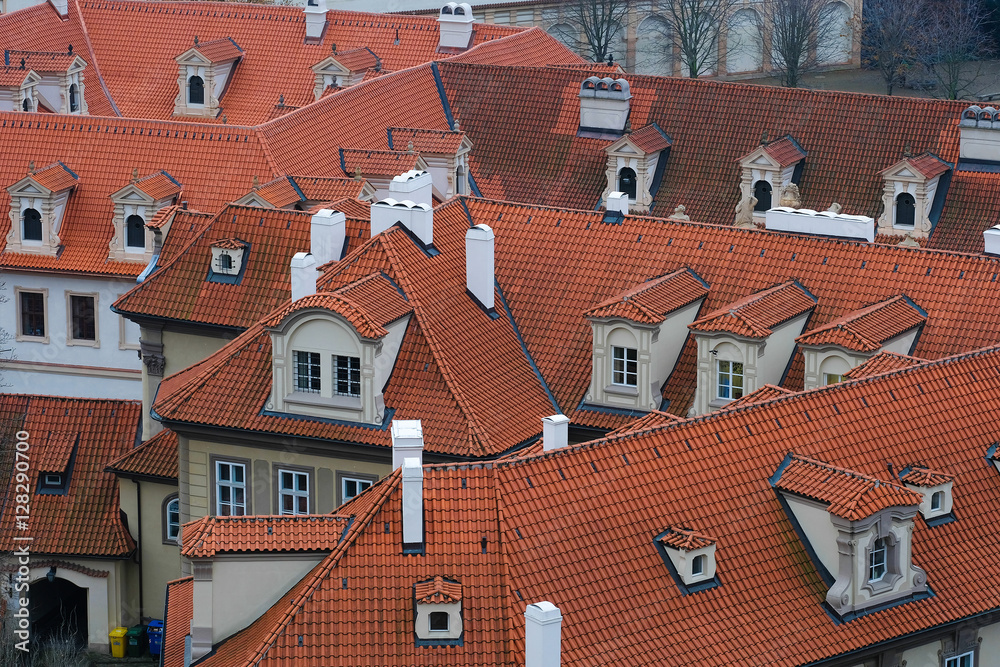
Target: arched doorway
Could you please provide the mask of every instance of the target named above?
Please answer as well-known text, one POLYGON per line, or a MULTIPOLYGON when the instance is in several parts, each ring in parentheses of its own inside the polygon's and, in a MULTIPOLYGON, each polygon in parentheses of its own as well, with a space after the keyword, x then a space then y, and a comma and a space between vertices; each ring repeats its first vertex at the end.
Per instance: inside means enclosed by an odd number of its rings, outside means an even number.
POLYGON ((56 576, 52 581, 43 578, 31 583, 30 614, 32 625, 32 641, 41 644, 60 636, 70 635, 80 647, 86 647, 88 643, 88 590, 56 576))

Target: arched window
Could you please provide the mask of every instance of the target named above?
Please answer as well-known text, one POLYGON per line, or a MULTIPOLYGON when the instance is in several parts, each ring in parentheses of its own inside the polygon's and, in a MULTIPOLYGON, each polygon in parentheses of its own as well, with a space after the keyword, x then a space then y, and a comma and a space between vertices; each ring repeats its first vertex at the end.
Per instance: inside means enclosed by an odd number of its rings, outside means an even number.
POLYGON ((227 253, 221 253, 218 260, 220 269, 224 271, 232 271, 233 265, 233 260, 231 256, 227 253))
POLYGON ((673 71, 671 30, 668 22, 661 17, 654 14, 647 17, 639 24, 636 30, 636 44, 635 51, 636 55, 635 72, 639 74, 655 74, 670 75, 673 71))
POLYGON ((705 564, 708 558, 703 554, 694 558, 692 562, 692 576, 700 576, 704 574, 705 568, 705 564))
POLYGON ((913 196, 907 193, 901 193, 896 199, 895 226, 904 227, 913 227, 915 222, 915 200, 913 196))
POLYGON ((726 39, 726 72, 733 73, 755 71, 761 69, 763 64, 763 44, 758 27, 759 23, 759 16, 754 9, 748 8, 735 12, 730 19, 726 39))
POLYGON ((32 208, 24 209, 23 218, 23 240, 30 241, 42 241, 42 231, 41 216, 39 212, 32 208))
POLYGON ((465 194, 465 182, 466 180, 464 167, 459 166, 456 171, 456 192, 460 195, 465 194))
POLYGON ((630 200, 635 200, 637 193, 637 179, 636 172, 632 169, 627 167, 619 170, 618 187, 618 191, 626 193, 630 200))
POLYGON ((23 111, 27 112, 31 111, 31 104, 29 98, 26 97, 23 101, 22 103, 22 107, 23 111))
POLYGON ((887 571, 887 546, 885 538, 879 538, 875 540, 869 553, 869 582, 878 582, 884 577, 887 571))
POLYGON ((770 183, 761 179, 754 184, 754 197, 758 200, 753 210, 758 211, 766 211, 772 208, 772 187, 770 183))
POLYGON ((819 17, 820 25, 820 33, 823 43, 817 45, 817 56, 822 64, 846 63, 850 61, 853 40, 852 11, 845 3, 837 1, 829 3, 821 9, 819 17))
POLYGON ((76 84, 71 84, 69 88, 69 102, 70 112, 75 112, 79 110, 78 95, 78 90, 76 84))
POLYGON ((176 494, 167 498, 163 505, 163 515, 162 519, 163 531, 163 541, 166 543, 175 543, 180 533, 180 519, 179 500, 176 494))
POLYGON ((204 104, 204 82, 202 78, 198 76, 193 76, 189 78, 188 85, 189 94, 188 99, 188 104, 204 104))
POLYGON ((931 498, 930 507, 931 511, 937 511, 941 510, 943 504, 944 492, 942 491, 937 491, 932 494, 931 498))
POLYGON ((126 221, 126 246, 130 248, 145 248, 145 224, 143 218, 138 215, 134 214, 129 216, 126 221))

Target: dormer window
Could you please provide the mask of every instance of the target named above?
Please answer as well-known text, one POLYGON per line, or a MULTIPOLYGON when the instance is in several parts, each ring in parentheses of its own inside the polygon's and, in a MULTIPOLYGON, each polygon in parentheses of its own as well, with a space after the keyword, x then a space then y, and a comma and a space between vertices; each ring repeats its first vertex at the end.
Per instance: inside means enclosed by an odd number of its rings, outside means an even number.
POLYGON ((152 261, 154 232, 146 227, 147 221, 152 219, 160 209, 175 203, 182 187, 171 175, 164 171, 155 172, 142 178, 138 178, 138 170, 134 170, 132 180, 128 185, 111 195, 114 208, 112 222, 115 232, 109 244, 109 261, 147 262, 152 261))
POLYGON ((68 92, 70 111, 72 113, 79 111, 79 95, 78 88, 76 84, 71 84, 68 92))
POLYGON ((311 393, 320 393, 321 387, 321 354, 314 352, 294 351, 295 364, 294 369, 294 383, 296 391, 311 393))
POLYGON ((242 278, 247 254, 249 247, 248 243, 236 238, 226 238, 215 241, 211 245, 212 256, 208 280, 212 282, 220 282, 228 284, 238 284, 242 278))
POLYGON ((879 174, 884 180, 882 200, 883 212, 877 223, 877 234, 896 235, 908 234, 916 238, 928 238, 943 209, 950 179, 951 165, 929 152, 915 157, 906 157, 879 174))
POLYGON ((613 370, 612 377, 612 384, 629 387, 636 387, 638 382, 638 352, 636 348, 632 347, 625 347, 613 346, 612 351, 613 370))
POLYGON ((188 79, 188 105, 203 105, 205 100, 204 93, 204 80, 199 76, 193 76, 188 79))
MULTIPOLYGON (((662 180, 672 141, 656 124, 652 123, 615 141, 605 148, 607 157, 606 168, 606 186, 601 198, 607 202, 612 192, 622 192, 627 195, 630 210, 638 212, 649 212, 662 180)), ((600 80, 592 81, 588 79, 585 83, 601 90, 600 86, 608 86, 608 95, 620 95, 625 91, 615 87, 622 86, 618 82, 606 83, 600 80)), ((591 130, 580 130, 585 134, 595 132, 591 130)), ((581 105, 587 100, 581 98, 581 105)))
POLYGON ((197 116, 213 118, 220 112, 220 101, 243 55, 242 49, 230 38, 223 38, 201 43, 195 38, 195 45, 174 58, 178 64, 178 92, 174 102, 174 116, 197 116))
POLYGON ((716 552, 716 539, 686 527, 674 527, 663 532, 654 539, 654 544, 675 582, 685 595, 703 591, 717 586, 721 583, 717 575, 716 552))
POLYGON ((414 621, 417 646, 456 645, 461 643, 463 630, 462 615, 462 586, 458 582, 437 576, 430 580, 416 583, 414 589, 416 615, 414 621))
POLYGON ((949 474, 929 469, 923 466, 908 466, 900 471, 900 480, 907 488, 920 494, 922 498, 919 509, 926 524, 930 527, 934 527, 948 523, 954 520, 952 493, 955 478, 949 474))
POLYGON ((805 163, 806 153, 793 137, 785 136, 775 141, 763 143, 751 152, 739 159, 742 175, 740 184, 741 198, 741 206, 745 206, 750 197, 756 198, 756 202, 751 210, 756 214, 761 214, 773 208, 775 192, 782 193, 788 185, 798 184, 805 163))
POLYGON ((915 199, 911 194, 903 193, 896 197, 895 206, 895 218, 894 225, 898 227, 913 227, 915 220, 915 199))
POLYGON ((335 374, 337 381, 336 395, 342 396, 359 397, 361 390, 361 381, 360 358, 353 356, 336 355, 334 359, 335 374))
POLYGON ((9 213, 11 224, 6 240, 6 251, 10 253, 28 252, 57 255, 61 244, 59 235, 70 197, 78 182, 78 176, 63 163, 57 162, 36 171, 32 162, 27 176, 7 188, 11 202, 9 213))
POLYGON ((763 180, 759 180, 754 185, 754 196, 757 201, 754 207, 754 211, 763 212, 772 208, 772 187, 770 183, 763 180))
POLYGON ((41 215, 35 208, 28 208, 23 211, 23 241, 33 241, 42 242, 42 228, 41 215))
POLYGON ((43 473, 40 475, 39 486, 39 492, 59 492, 65 490, 64 479, 64 475, 61 473, 43 473))
POLYGON ((131 249, 136 248, 145 249, 145 222, 141 216, 132 213, 126 220, 126 246, 131 249))
POLYGON ((718 360, 718 369, 717 398, 724 400, 732 400, 740 398, 744 395, 744 364, 738 361, 718 360))

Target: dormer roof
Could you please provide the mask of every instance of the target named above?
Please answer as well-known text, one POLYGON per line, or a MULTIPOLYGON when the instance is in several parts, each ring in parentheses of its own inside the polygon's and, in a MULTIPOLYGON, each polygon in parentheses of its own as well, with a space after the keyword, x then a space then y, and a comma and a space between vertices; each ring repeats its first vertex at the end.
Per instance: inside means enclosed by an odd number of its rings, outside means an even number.
POLYGON ((667 530, 659 539, 660 543, 668 548, 672 548, 684 551, 691 551, 707 547, 716 544, 716 539, 688 528, 674 527, 667 530))
POLYGON ((439 575, 430 580, 415 584, 415 595, 417 604, 437 604, 462 602, 462 585, 456 582, 446 580, 439 575))
POLYGON ((888 351, 882 351, 872 356, 864 363, 849 370, 842 376, 846 379, 854 379, 873 376, 915 366, 925 362, 927 360, 888 351))
POLYGON ((393 177, 411 170, 424 169, 425 165, 417 152, 350 149, 340 148, 339 152, 341 168, 346 175, 353 176, 359 171, 362 177, 368 176, 380 177, 393 177))
POLYGON ((0 87, 15 87, 20 88, 24 86, 27 81, 36 83, 40 81, 40 75, 27 68, 23 69, 19 67, 4 67, 0 69, 0 87))
POLYGON ((407 150, 408 145, 412 142, 414 151, 418 153, 447 154, 454 155, 465 145, 471 148, 471 143, 463 131, 392 127, 388 127, 387 131, 389 148, 393 150, 407 150))
MULTIPOLYGON (((154 201, 163 200, 177 195, 183 190, 182 185, 167 172, 163 170, 152 173, 129 184, 154 201)), ((128 189, 129 185, 118 192, 128 189)))
POLYGON ((79 177, 61 161, 58 161, 33 172, 28 173, 27 178, 31 180, 35 183, 53 193, 60 192, 73 188, 78 184, 79 177))
POLYGON ((778 386, 770 384, 765 384, 753 392, 745 394, 741 397, 732 401, 725 405, 723 409, 731 409, 748 405, 767 401, 776 398, 792 394, 794 392, 788 389, 778 386))
POLYGON ((79 433, 68 431, 49 431, 44 438, 44 444, 39 454, 34 457, 34 464, 41 472, 64 472, 68 466, 72 453, 79 440, 79 433))
POLYGON ((246 249, 250 245, 246 242, 236 238, 223 238, 211 243, 211 247, 228 250, 239 250, 246 249))
POLYGON ((649 280, 633 288, 602 302, 585 312, 587 318, 619 318, 639 323, 652 324, 659 324, 672 312, 706 296, 709 290, 709 285, 690 269, 682 268, 672 273, 649 280))
POLYGON ((690 329, 700 332, 727 332, 752 338, 765 338, 771 334, 773 328, 814 308, 817 303, 817 298, 796 281, 792 280, 748 296, 711 313, 689 325, 690 329))
POLYGON ((178 443, 176 433, 169 429, 164 429, 138 446, 112 461, 105 467, 105 471, 124 477, 146 477, 155 479, 176 481, 178 477, 178 443))
POLYGON ((827 503, 829 512, 834 515, 852 521, 865 519, 888 507, 899 506, 918 506, 923 499, 920 495, 895 482, 872 477, 800 455, 789 454, 773 479, 773 485, 780 490, 827 503))
POLYGON ((925 323, 927 319, 927 313, 905 295, 899 295, 848 314, 829 323, 799 336, 796 341, 801 345, 834 345, 858 352, 876 352, 889 340, 925 323))
POLYGON ((672 142, 671 138, 654 122, 633 132, 628 136, 628 140, 645 153, 649 154, 660 151, 671 146, 672 142))
POLYGON ((177 62, 185 62, 189 60, 196 60, 192 57, 195 53, 203 60, 209 63, 218 64, 229 62, 237 59, 243 56, 243 51, 231 37, 227 37, 204 42, 196 41, 195 45, 176 57, 177 62))
POLYGON ((951 169, 951 165, 931 153, 927 152, 915 157, 906 157, 878 174, 883 177, 908 178, 922 180, 929 180, 951 169))
POLYGON ((369 47, 361 47, 340 52, 335 52, 332 56, 321 62, 326 62, 331 61, 336 63, 347 72, 361 72, 375 67, 381 63, 381 59, 369 47))
POLYGON ((20 62, 24 60, 26 69, 33 70, 38 73, 48 73, 52 72, 63 73, 80 70, 86 67, 86 61, 77 54, 64 52, 50 52, 5 50, 4 65, 11 68, 20 68, 20 62))
POLYGON ((184 524, 182 534, 181 555, 190 558, 211 558, 223 553, 254 553, 330 551, 337 545, 351 523, 349 518, 336 515, 307 515, 303 516, 241 516, 237 517, 209 516, 184 524))
POLYGON ((304 201, 330 201, 345 198, 357 198, 367 196, 374 191, 366 182, 344 177, 291 176, 287 175, 275 179, 256 188, 238 201, 246 202, 252 199, 262 200, 276 208, 284 208, 304 201))
POLYGON ((923 488, 929 488, 945 484, 954 481, 955 477, 947 473, 937 471, 921 465, 908 466, 900 471, 899 480, 905 484, 923 488))

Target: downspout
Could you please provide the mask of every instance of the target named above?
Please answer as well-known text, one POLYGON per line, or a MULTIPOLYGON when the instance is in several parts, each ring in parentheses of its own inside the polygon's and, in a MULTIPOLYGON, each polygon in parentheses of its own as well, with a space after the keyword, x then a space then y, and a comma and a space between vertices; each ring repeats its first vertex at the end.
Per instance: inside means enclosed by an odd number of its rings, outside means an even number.
POLYGON ((136 551, 138 565, 139 587, 139 622, 142 623, 144 607, 143 602, 143 590, 144 586, 143 577, 143 568, 141 555, 142 551, 142 516, 141 493, 141 487, 138 479, 133 479, 136 489, 137 511, 137 539, 138 547, 136 551))

